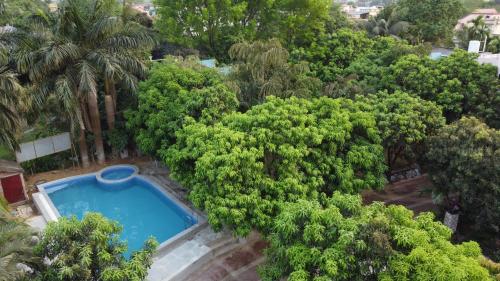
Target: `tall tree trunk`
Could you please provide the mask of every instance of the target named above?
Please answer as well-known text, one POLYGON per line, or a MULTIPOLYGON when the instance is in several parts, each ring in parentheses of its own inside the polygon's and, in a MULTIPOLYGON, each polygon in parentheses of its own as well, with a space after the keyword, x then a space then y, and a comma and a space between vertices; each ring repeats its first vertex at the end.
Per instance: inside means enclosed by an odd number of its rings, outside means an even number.
POLYGON ((95 140, 95 144, 97 156, 97 160, 99 164, 103 164, 105 161, 105 155, 102 136, 102 131, 100 121, 100 115, 98 107, 97 94, 96 92, 91 92, 88 97, 88 101, 89 113, 92 124, 95 140))
POLYGON ((85 135, 85 131, 86 125, 84 119, 84 118, 88 118, 88 116, 81 116, 83 115, 87 115, 86 108, 85 104, 81 101, 80 100, 79 107, 81 107, 77 111, 77 117, 79 124, 80 130, 79 139, 79 143, 80 157, 82 162, 82 166, 85 167, 89 167, 90 165, 89 159, 88 148, 85 135))
POLYGON ((85 135, 85 130, 81 128, 80 131, 79 142, 80 158, 81 156, 82 166, 85 167, 89 167, 90 165, 88 154, 88 150, 85 135))
POLYGON ((83 128, 93 132, 92 124, 91 124, 89 116, 88 108, 85 101, 82 99, 80 102, 81 111, 83 124, 83 128))
POLYGON ((105 79, 105 100, 106 118, 109 131, 110 130, 114 129, 115 125, 115 100, 116 92, 114 84, 114 81, 111 79, 105 79))

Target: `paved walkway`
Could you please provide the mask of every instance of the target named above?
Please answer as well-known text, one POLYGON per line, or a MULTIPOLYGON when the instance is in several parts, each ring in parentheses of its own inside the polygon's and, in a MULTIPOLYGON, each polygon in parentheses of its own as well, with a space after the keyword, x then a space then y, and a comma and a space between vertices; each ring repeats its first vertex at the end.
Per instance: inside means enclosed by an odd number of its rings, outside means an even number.
POLYGON ((241 247, 236 249, 230 253, 220 257, 205 265, 185 279, 185 281, 255 281, 260 280, 257 272, 257 268, 264 260, 263 250, 266 246, 266 243, 257 237, 250 240, 241 247))
POLYGON ((396 183, 387 185, 382 191, 366 191, 362 193, 363 199, 365 204, 368 204, 374 201, 381 201, 387 204, 392 204, 403 205, 417 213, 425 211, 437 211, 437 206, 433 204, 430 192, 425 192, 433 185, 427 175, 423 175, 412 179, 400 181, 396 183))

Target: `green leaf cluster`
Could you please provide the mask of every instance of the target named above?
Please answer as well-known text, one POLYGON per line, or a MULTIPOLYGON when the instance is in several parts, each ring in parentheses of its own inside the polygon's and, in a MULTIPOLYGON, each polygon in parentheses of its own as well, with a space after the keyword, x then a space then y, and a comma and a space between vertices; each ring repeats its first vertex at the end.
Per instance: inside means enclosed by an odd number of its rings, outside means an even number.
POLYGON ((160 148, 166 148, 175 143, 176 139, 175 133, 189 120, 198 121, 205 124, 211 124, 217 121, 226 113, 234 111, 238 106, 236 94, 228 89, 217 72, 213 70, 199 66, 195 66, 180 62, 166 61, 168 62, 155 64, 150 71, 148 79, 140 83, 138 93, 138 109, 129 110, 125 115, 127 119, 127 127, 134 135, 139 148, 144 152, 155 155, 160 148))
POLYGON ((433 135, 440 128, 445 124, 445 118, 443 117, 441 108, 433 102, 424 100, 418 97, 397 90, 392 95, 385 91, 364 96, 360 95, 356 97, 356 101, 360 104, 363 110, 369 112, 373 112, 382 138, 382 144, 386 151, 387 162, 390 170, 401 155, 408 156, 408 152, 414 152, 416 154, 413 150, 423 143, 427 136, 433 135))
POLYGON ((152 238, 146 241, 143 249, 133 253, 129 261, 123 256, 127 249, 126 244, 120 241, 119 235, 122 228, 116 223, 105 219, 102 215, 95 213, 89 213, 80 221, 75 218, 62 218, 53 223, 49 223, 35 249, 37 256, 49 259, 50 264, 43 264, 40 269, 35 271, 32 280, 43 281, 59 280, 64 281, 71 281, 75 280, 84 281, 100 280, 105 281, 115 281, 144 280, 152 263, 152 256, 157 245, 156 241, 152 238))
POLYGON ((356 59, 372 51, 375 41, 369 38, 365 32, 361 31, 356 31, 349 28, 342 28, 331 34, 327 34, 315 40, 307 47, 295 49, 292 53, 292 61, 305 61, 309 62, 311 70, 315 76, 325 82, 334 82, 338 76, 342 74, 342 70, 350 65, 356 59))
POLYGON ((446 205, 458 202, 467 221, 493 234, 500 234, 500 131, 489 127, 474 117, 463 117, 462 119, 444 127, 436 135, 429 138, 427 144, 428 150, 426 157, 429 168, 429 174, 434 184, 434 192, 443 195, 446 200, 442 203, 446 205))
POLYGON ((294 281, 359 280, 408 280, 476 281, 494 280, 487 269, 480 265, 481 251, 478 244, 474 242, 467 242, 457 245, 450 243, 451 232, 445 225, 434 221, 433 213, 422 213, 415 217, 413 212, 402 206, 391 205, 387 206, 379 202, 364 207, 360 195, 346 195, 335 191, 331 197, 320 201, 299 200, 295 202, 287 202, 282 205, 282 211, 274 220, 272 233, 269 237, 271 246, 266 250, 267 257, 266 262, 259 270, 264 281, 279 280, 284 277, 294 281))
POLYGON ((388 38, 380 38, 375 41, 374 50, 386 50, 379 52, 372 52, 359 57, 343 70, 343 77, 355 77, 348 87, 337 89, 330 96, 353 96, 353 93, 345 93, 345 89, 357 89, 354 94, 376 93, 380 91, 386 91, 393 93, 399 90, 427 101, 431 101, 442 107, 444 115, 449 123, 465 115, 474 115, 484 120, 489 125, 497 129, 500 124, 500 105, 499 85, 496 68, 491 65, 478 63, 475 55, 456 49, 450 56, 435 60, 428 58, 425 46, 414 47, 388 38))
POLYGON ((269 231, 273 218, 279 211, 279 202, 294 202, 300 199, 313 199, 330 195, 336 190, 348 193, 356 193, 363 189, 383 187, 385 181, 383 175, 385 168, 382 148, 375 120, 371 114, 360 110, 351 100, 336 100, 325 98, 307 100, 293 97, 288 99, 269 97, 266 103, 252 107, 247 113, 235 113, 224 116, 220 122, 210 125, 199 123, 188 124, 177 132, 177 142, 169 148, 161 150, 160 154, 171 169, 172 176, 182 184, 190 189, 190 198, 197 207, 207 212, 209 222, 216 230, 225 225, 231 227, 237 235, 246 235, 254 228, 265 232, 269 231))
POLYGON ((9 212, 7 201, 0 194, 0 281, 7 281, 16 280, 24 275, 23 269, 17 265, 22 264, 28 265, 37 264, 41 260, 33 255, 33 248, 36 243, 36 239, 34 239, 36 232, 27 225, 13 217, 9 212))
POLYGON ((0 0, 0 26, 10 25, 17 27, 25 27, 33 14, 39 14, 44 13, 48 11, 46 1, 36 0, 0 0))
POLYGON ((450 42, 453 34, 453 30, 459 18, 463 16, 464 10, 463 1, 459 0, 400 0, 396 2, 396 7, 399 18, 410 23, 409 39, 414 42, 435 42, 445 44, 450 42))
POLYGON ((437 60, 432 60, 427 57, 418 57, 414 55, 410 55, 403 57, 390 67, 390 74, 395 85, 388 85, 419 96, 424 99, 433 101, 442 106, 449 122, 459 119, 462 115, 471 114, 483 118, 494 127, 498 127, 500 118, 500 96, 498 92, 499 83, 496 75, 498 70, 492 65, 482 65, 477 62, 475 54, 470 54, 465 51, 456 49, 450 56, 437 60))
POLYGON ((211 0, 207 1, 195 0, 156 0, 155 4, 158 8, 159 19, 155 22, 155 26, 166 41, 188 47, 198 48, 204 53, 214 56, 221 61, 228 61, 228 49, 235 43, 243 41, 251 41, 259 39, 266 40, 272 38, 277 38, 286 46, 308 46, 318 35, 327 31, 328 27, 336 23, 330 19, 331 11, 335 12, 339 8, 332 8, 332 2, 328 0, 302 0, 298 1, 280 0, 275 1, 261 0, 248 1, 244 0, 231 1, 223 0, 211 0))

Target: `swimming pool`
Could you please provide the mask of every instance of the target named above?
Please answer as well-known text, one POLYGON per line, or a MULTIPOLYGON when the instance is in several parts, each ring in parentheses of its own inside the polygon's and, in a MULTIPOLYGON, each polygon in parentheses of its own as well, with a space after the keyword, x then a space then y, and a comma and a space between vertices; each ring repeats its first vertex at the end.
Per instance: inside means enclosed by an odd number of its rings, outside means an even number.
POLYGON ((75 216, 80 219, 88 212, 99 212, 108 218, 119 222, 124 227, 120 238, 128 243, 127 257, 132 252, 141 248, 143 244, 150 236, 154 236, 158 242, 162 243, 194 226, 198 221, 197 217, 184 206, 172 198, 160 187, 146 178, 137 174, 137 167, 128 165, 108 167, 97 173, 83 175, 50 182, 40 185, 39 189, 46 194, 50 201, 49 205, 53 205, 60 216, 75 216))

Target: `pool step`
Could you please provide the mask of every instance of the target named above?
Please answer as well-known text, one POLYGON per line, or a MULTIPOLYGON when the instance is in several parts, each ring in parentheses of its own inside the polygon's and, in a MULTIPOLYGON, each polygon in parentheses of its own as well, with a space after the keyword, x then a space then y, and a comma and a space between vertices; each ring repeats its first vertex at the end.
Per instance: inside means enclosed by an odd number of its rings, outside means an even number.
POLYGON ((231 237, 225 237, 224 239, 220 239, 214 242, 210 248, 211 250, 205 254, 193 263, 171 279, 168 281, 183 281, 189 278, 193 273, 197 271, 205 265, 218 258, 224 255, 233 250, 242 246, 241 240, 231 237))
POLYGON ((171 249, 167 252, 163 251, 156 257, 147 277, 147 281, 179 281, 183 280, 199 268, 211 260, 239 246, 239 240, 226 233, 216 233, 208 226, 201 230, 189 240, 178 244, 177 247, 171 249))

